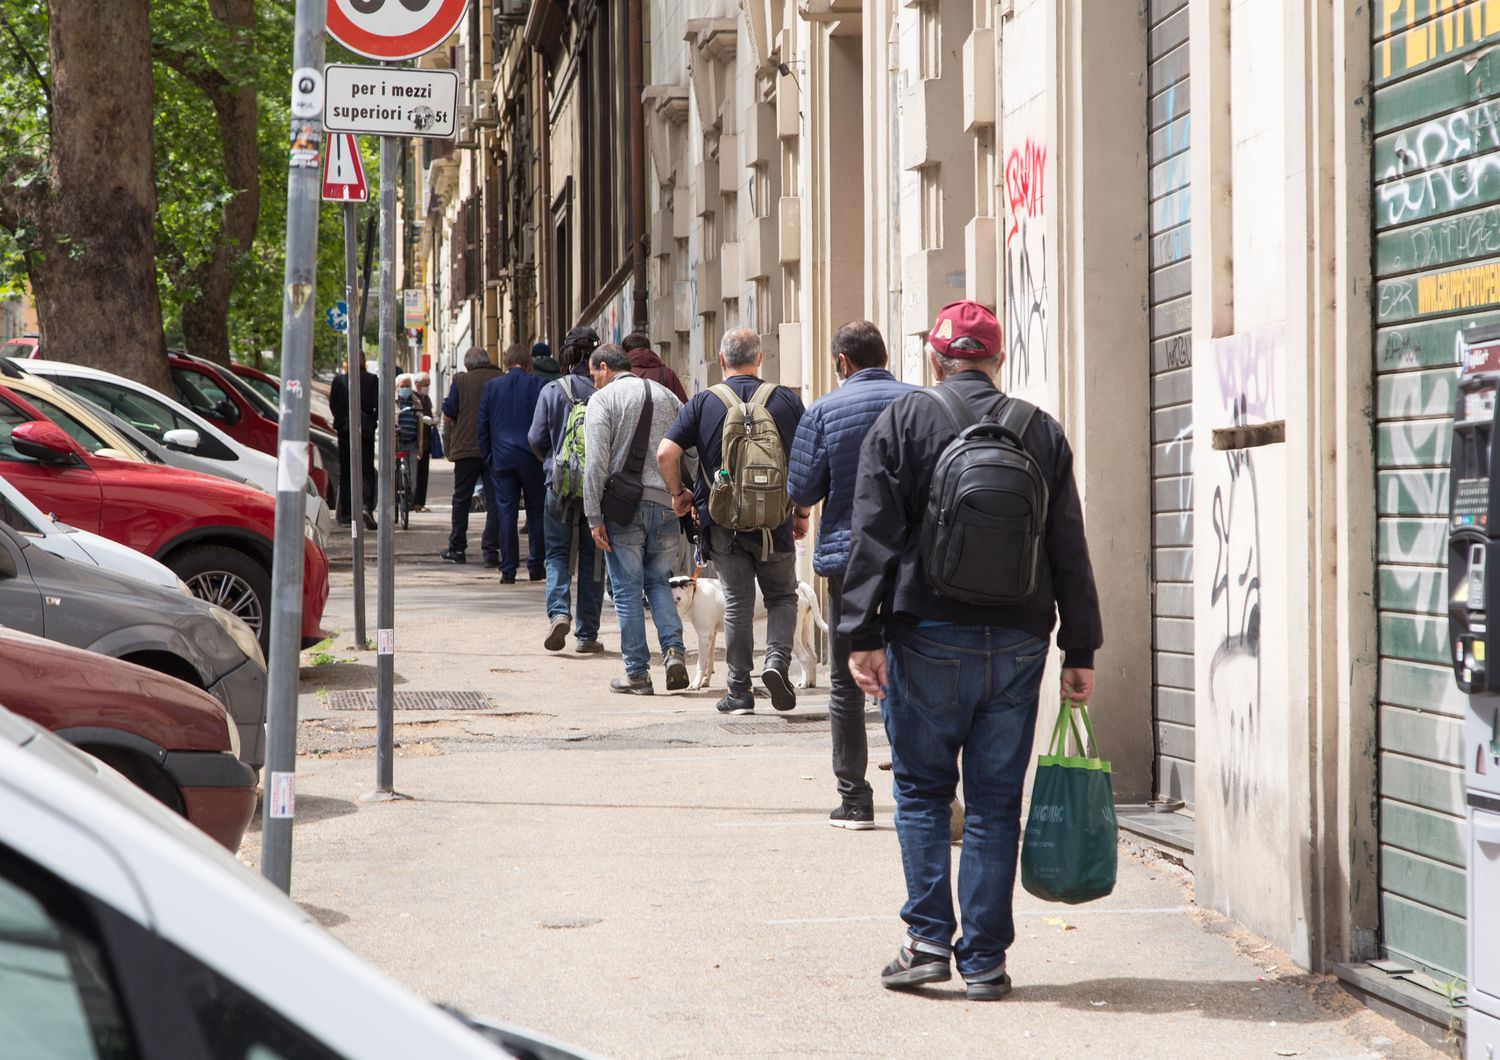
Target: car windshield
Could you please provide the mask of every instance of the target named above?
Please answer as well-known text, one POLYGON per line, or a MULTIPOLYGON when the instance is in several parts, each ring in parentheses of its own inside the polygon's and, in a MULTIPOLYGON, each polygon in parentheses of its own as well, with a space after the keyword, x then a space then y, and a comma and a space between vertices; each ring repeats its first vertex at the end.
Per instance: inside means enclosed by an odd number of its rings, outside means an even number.
POLYGON ((0 478, 0 522, 21 534, 33 537, 44 537, 48 531, 44 528, 51 525, 51 521, 12 485, 0 478))
POLYGON ((231 372, 225 371, 219 374, 239 391, 259 414, 273 421, 280 419, 276 401, 268 400, 245 380, 231 372))
POLYGON ((104 450, 114 450, 115 446, 87 427, 71 414, 49 399, 28 392, 24 398, 39 410, 67 433, 70 437, 92 455, 104 450))
POLYGON ((167 431, 181 428, 196 429, 196 425, 176 414, 164 404, 112 382, 65 376, 52 380, 78 395, 87 398, 144 434, 158 442, 162 442, 167 431))
POLYGON ((236 379, 244 383, 274 405, 279 401, 279 390, 276 385, 267 380, 256 377, 237 376, 236 379))
POLYGON ((230 400, 222 388, 206 373, 174 367, 171 373, 179 401, 199 414, 214 418, 223 418, 220 414, 221 404, 230 400))
POLYGON ((142 456, 150 463, 165 463, 157 443, 118 416, 83 397, 76 396, 80 404, 95 415, 103 422, 112 428, 142 456))

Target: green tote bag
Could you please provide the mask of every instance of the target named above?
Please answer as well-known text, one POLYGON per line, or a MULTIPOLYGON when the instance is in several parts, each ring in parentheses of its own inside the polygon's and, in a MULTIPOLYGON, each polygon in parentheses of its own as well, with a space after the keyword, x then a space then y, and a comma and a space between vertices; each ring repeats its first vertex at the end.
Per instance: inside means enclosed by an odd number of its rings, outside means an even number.
POLYGON ((1064 699, 1047 753, 1039 757, 1021 855, 1022 884, 1028 892, 1044 900, 1076 904, 1108 896, 1115 886, 1117 870, 1117 829, 1109 762, 1099 758, 1087 706, 1064 699), (1067 754, 1070 733, 1078 754, 1067 754), (1080 735, 1077 722, 1081 720, 1086 740, 1080 735))

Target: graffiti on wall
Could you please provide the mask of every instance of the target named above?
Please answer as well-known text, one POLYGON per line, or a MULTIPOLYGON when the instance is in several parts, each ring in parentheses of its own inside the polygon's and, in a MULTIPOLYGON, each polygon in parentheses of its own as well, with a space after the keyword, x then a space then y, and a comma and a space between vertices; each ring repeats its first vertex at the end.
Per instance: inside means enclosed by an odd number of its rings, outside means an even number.
MULTIPOLYGON (((1218 791, 1225 808, 1243 813, 1251 809, 1260 781, 1256 762, 1262 714, 1261 609, 1262 591, 1261 501, 1254 450, 1232 450, 1225 453, 1225 471, 1214 491, 1210 512, 1216 552, 1211 592, 1212 623, 1218 641, 1209 663, 1211 711, 1218 736, 1218 791)), ((1276 375, 1286 345, 1283 326, 1217 339, 1213 344, 1222 410, 1233 427, 1277 418, 1276 375)))
POLYGON ((1047 147, 1028 138, 1021 146, 1010 151, 1005 164, 1004 179, 1009 225, 1006 233, 1005 308, 1006 390, 1011 390, 1031 385, 1035 374, 1040 381, 1046 381, 1047 339, 1047 282, 1045 188, 1047 147))

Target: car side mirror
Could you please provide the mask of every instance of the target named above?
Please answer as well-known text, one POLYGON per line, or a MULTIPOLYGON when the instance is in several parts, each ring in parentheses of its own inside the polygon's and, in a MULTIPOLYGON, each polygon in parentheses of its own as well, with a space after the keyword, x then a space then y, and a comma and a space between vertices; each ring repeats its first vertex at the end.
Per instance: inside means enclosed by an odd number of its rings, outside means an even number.
POLYGON ((231 400, 227 398, 218 402, 214 407, 215 415, 229 425, 237 424, 241 418, 241 414, 237 405, 231 400))
POLYGON ((16 426, 11 433, 11 443, 18 453, 37 460, 42 463, 55 465, 72 463, 80 457, 80 450, 70 437, 57 425, 49 421, 31 421, 16 426))
POLYGON ((163 441, 167 448, 175 451, 186 452, 192 452, 197 450, 201 441, 199 432, 194 429, 173 429, 165 432, 163 436, 163 441))

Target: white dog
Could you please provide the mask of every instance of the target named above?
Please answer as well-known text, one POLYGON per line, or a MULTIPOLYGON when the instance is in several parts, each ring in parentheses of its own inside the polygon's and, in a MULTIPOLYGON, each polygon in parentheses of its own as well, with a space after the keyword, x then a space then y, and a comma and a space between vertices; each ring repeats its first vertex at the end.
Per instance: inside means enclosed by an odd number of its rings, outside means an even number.
MULTIPOLYGON (((721 583, 717 579, 676 576, 669 580, 678 611, 686 625, 696 630, 698 640, 697 667, 689 688, 695 690, 707 688, 713 675, 717 634, 725 627, 725 598, 721 583)), ((792 646, 793 654, 802 670, 801 688, 815 687, 817 678, 815 629, 829 632, 813 589, 807 582, 798 582, 797 616, 792 646)), ((756 618, 765 616, 765 605, 757 586, 754 614, 756 618)))

